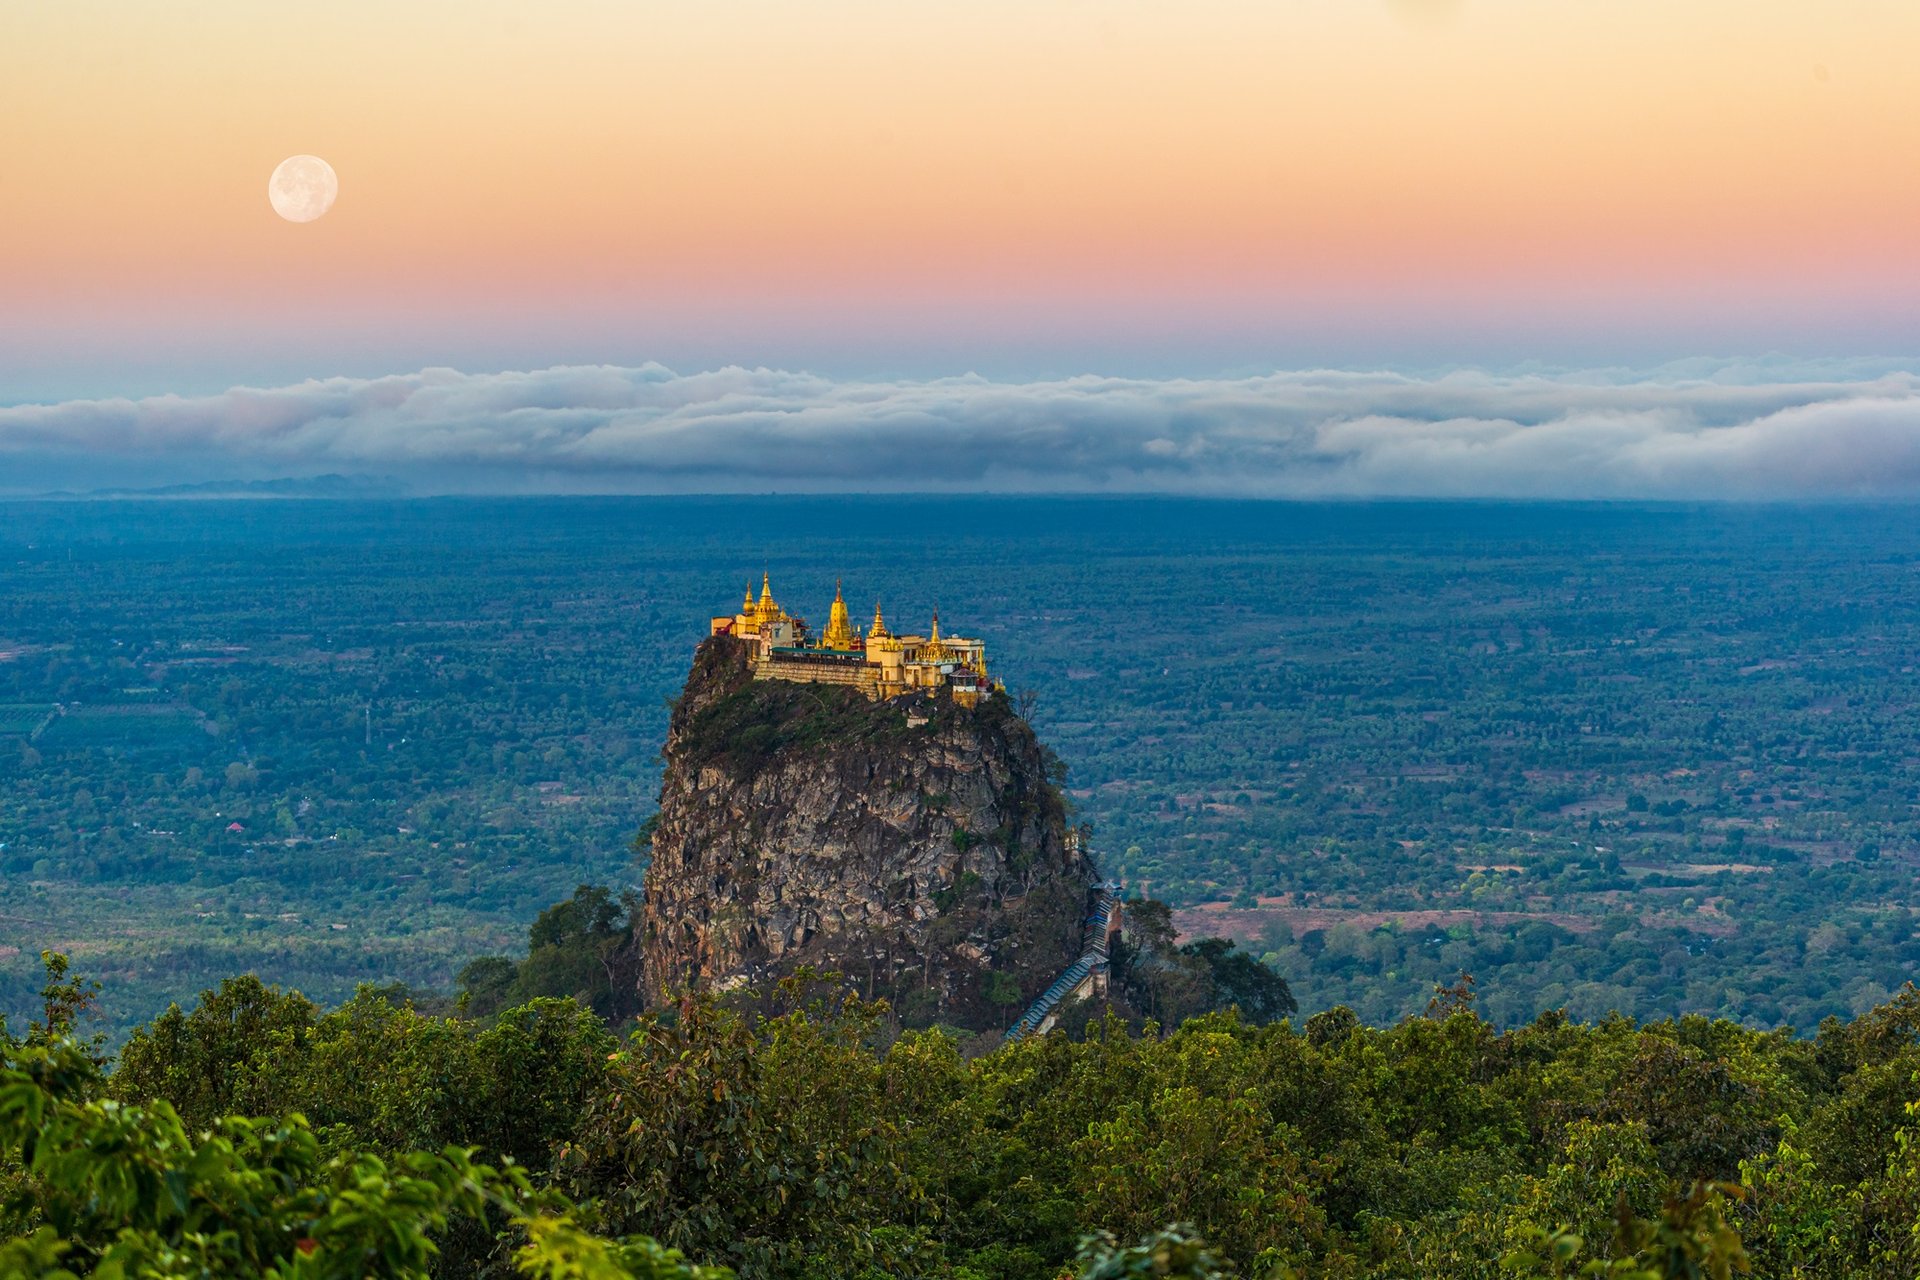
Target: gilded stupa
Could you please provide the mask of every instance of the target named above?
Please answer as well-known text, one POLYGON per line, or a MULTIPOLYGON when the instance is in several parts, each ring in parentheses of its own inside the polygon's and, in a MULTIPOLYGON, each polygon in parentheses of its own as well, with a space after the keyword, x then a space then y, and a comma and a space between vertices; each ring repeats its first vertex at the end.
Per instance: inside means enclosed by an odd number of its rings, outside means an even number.
POLYGON ((752 645, 751 667, 755 678, 848 685, 877 700, 921 690, 949 689, 956 700, 968 706, 1005 689, 989 677, 983 640, 942 634, 937 608, 928 634, 895 634, 886 627, 878 601, 871 626, 864 634, 852 624, 839 581, 824 630, 815 642, 805 620, 785 612, 771 592, 770 573, 764 573, 759 599, 755 600, 750 581, 739 613, 711 617, 710 635, 728 635, 752 645))
POLYGON ((864 647, 862 639, 851 625, 839 580, 836 580, 836 595, 830 607, 828 624, 821 638, 822 647, 838 651, 850 651, 864 647))

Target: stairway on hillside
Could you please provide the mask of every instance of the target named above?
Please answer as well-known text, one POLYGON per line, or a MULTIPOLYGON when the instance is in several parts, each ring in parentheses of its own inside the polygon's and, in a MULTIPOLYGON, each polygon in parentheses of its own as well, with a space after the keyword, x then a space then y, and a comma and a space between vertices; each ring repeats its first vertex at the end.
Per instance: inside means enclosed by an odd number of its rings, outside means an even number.
POLYGON ((1108 882, 1097 889, 1092 911, 1083 924, 1083 947, 1081 955, 1048 986, 1006 1033, 1005 1040, 1011 1042, 1040 1031, 1063 1000, 1083 987, 1105 977, 1108 970, 1108 943, 1110 926, 1120 903, 1118 883, 1108 882))

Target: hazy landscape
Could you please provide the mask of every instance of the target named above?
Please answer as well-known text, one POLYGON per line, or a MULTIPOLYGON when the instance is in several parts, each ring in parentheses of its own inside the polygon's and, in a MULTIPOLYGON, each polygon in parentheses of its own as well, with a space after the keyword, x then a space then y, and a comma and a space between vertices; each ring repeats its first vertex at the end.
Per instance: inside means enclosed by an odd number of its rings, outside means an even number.
POLYGON ((5 1008, 17 1020, 34 1003, 40 947, 59 946, 106 983, 105 1022, 122 1029, 221 977, 248 969, 331 1002, 366 980, 448 992, 466 960, 520 947, 533 916, 580 884, 639 885, 629 843, 653 809, 666 711, 707 621, 765 569, 790 608, 821 619, 838 577, 861 612, 877 598, 897 623, 942 617, 989 642, 997 674, 1030 699, 1039 735, 1070 766, 1069 793, 1109 872, 1177 907, 1184 928, 1239 937, 1287 976, 1305 1013, 1345 1002, 1376 1023, 1420 1011, 1436 983, 1474 974, 1484 1015, 1508 1025, 1561 1006, 1579 1018, 1703 1013, 1803 1030, 1885 1000, 1920 964, 1912 905, 1920 796, 1916 510, 1902 506, 1237 503, 1142 499, 741 497, 696 499, 39 502, 0 509, 0 859, 5 1008))

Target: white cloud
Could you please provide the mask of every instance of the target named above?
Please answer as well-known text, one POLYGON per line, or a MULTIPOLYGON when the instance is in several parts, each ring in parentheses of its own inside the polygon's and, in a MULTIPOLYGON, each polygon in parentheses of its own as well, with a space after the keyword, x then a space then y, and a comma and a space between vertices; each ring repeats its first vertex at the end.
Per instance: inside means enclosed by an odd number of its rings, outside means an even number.
POLYGON ((54 462, 186 479, 344 471, 397 476, 420 490, 1085 490, 1241 494, 1616 497, 1753 497, 1920 496, 1920 376, 1892 365, 1689 364, 1647 374, 1509 375, 1463 372, 1424 378, 1381 372, 1301 371, 1238 379, 1142 380, 1086 376, 1047 382, 997 382, 973 376, 925 381, 834 381, 802 373, 728 368, 682 376, 662 367, 561 367, 526 373, 465 374, 445 368, 367 380, 341 378, 192 398, 172 396, 0 407, 0 459, 16 492, 54 462))

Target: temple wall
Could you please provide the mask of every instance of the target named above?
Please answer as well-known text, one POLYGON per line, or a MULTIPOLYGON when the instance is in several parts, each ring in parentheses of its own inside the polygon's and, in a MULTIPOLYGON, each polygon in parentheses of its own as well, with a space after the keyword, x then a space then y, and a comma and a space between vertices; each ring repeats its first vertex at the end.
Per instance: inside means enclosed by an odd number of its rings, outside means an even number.
POLYGON ((794 682, 837 684, 860 688, 871 696, 876 682, 874 672, 863 664, 831 663, 816 663, 775 659, 764 659, 753 664, 755 678, 788 680, 794 682))

